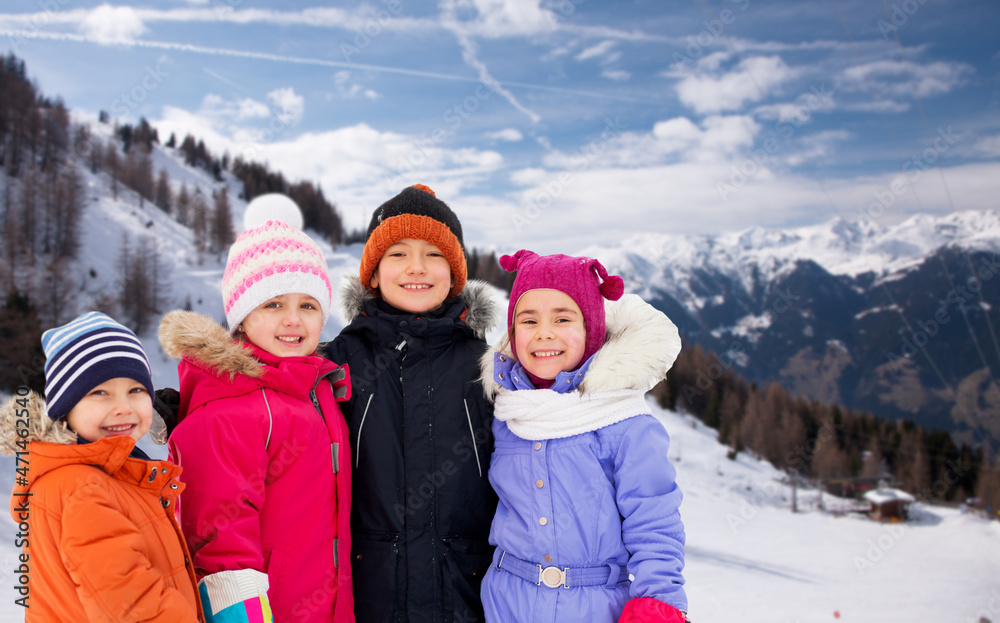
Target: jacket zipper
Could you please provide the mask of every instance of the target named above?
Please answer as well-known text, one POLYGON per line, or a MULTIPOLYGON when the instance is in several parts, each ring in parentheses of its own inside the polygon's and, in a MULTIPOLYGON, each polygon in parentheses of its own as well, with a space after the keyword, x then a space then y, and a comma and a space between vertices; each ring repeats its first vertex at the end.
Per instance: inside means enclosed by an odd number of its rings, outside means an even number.
POLYGON ((480 478, 482 478, 482 473, 481 464, 478 451, 478 447, 476 442, 474 428, 471 420, 471 416, 466 399, 463 399, 463 402, 467 416, 467 420, 470 428, 470 432, 478 469, 480 478))
POLYGON ((360 446, 361 435, 367 414, 372 400, 374 396, 373 392, 369 397, 364 410, 361 422, 359 426, 358 433, 357 443, 355 455, 356 461, 355 467, 357 468, 359 464, 360 446))

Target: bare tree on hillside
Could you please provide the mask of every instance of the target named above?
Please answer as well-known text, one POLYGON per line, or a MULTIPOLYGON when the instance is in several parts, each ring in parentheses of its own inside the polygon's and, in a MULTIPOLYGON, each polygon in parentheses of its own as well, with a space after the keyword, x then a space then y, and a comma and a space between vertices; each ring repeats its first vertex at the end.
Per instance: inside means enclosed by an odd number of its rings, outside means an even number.
POLYGON ((116 141, 113 139, 107 142, 105 148, 104 162, 110 178, 113 197, 116 201, 118 198, 119 185, 122 175, 122 165, 120 155, 119 155, 116 141))
POLYGON ((227 189, 223 188, 214 193, 215 206, 212 217, 211 230, 211 240, 212 246, 216 253, 222 253, 231 245, 235 238, 232 223, 232 218, 227 189))
POLYGON ((59 326, 70 319, 75 315, 75 294, 76 286, 71 277, 71 267, 67 261, 53 254, 44 264, 34 299, 40 303, 39 316, 42 326, 49 327, 59 326))
POLYGON ((172 213, 172 192, 171 192, 169 175, 166 168, 161 168, 157 179, 154 200, 155 205, 168 214, 172 213))
POLYGON ((140 209, 146 200, 152 201, 154 197, 155 185, 152 168, 152 161, 149 155, 140 146, 129 151, 127 155, 126 168, 127 175, 125 177, 127 185, 135 191, 139 197, 140 209))
POLYGON ((37 248, 36 247, 39 230, 39 200, 41 185, 37 171, 34 167, 25 167, 21 180, 21 198, 18 217, 20 224, 20 235, 19 244, 27 252, 29 265, 34 265, 37 248))
POLYGON ((206 199, 200 188, 196 188, 191 201, 191 226, 196 250, 200 255, 206 251, 208 245, 209 219, 208 213, 209 209, 206 199))
POLYGON ((181 225, 190 226, 191 222, 191 198, 185 182, 182 185, 176 200, 176 219, 181 225))

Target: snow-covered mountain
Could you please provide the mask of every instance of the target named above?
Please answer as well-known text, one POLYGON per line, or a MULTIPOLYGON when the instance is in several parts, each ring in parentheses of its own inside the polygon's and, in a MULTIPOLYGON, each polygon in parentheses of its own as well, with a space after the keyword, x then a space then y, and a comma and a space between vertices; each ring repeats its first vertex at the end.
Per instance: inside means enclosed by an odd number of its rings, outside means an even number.
POLYGON ((836 219, 818 225, 777 231, 759 228, 712 236, 681 236, 640 234, 610 245, 585 249, 580 254, 599 257, 611 272, 622 275, 629 289, 672 316, 688 340, 725 355, 744 375, 759 382, 776 381, 799 394, 889 417, 903 417, 956 432, 965 441, 1000 440, 1000 352, 996 327, 1000 326, 1000 290, 995 279, 1000 270, 1000 212, 984 211, 935 216, 919 215, 893 226, 836 219))

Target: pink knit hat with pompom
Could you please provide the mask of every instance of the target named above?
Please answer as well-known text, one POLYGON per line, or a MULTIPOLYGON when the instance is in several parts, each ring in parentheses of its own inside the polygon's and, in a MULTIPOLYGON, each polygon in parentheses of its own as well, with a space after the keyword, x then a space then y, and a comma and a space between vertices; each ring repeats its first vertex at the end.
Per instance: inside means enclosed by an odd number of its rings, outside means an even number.
MULTIPOLYGON (((499 261, 500 267, 509 272, 517 272, 510 296, 507 321, 508 331, 512 329, 515 309, 519 298, 530 289, 551 289, 560 291, 571 297, 580 308, 584 319, 587 336, 584 354, 581 361, 586 361, 604 345, 606 334, 604 299, 616 301, 624 294, 624 282, 619 276, 608 276, 607 271, 597 259, 582 257, 572 257, 560 254, 540 256, 530 250, 520 250, 512 256, 504 254, 499 261)), ((514 344, 511 340, 511 349, 515 359, 514 344)))
POLYGON ((276 296, 299 293, 311 296, 319 302, 325 324, 331 309, 332 289, 324 256, 316 243, 302 231, 303 217, 297 205, 288 196, 272 193, 259 196, 248 205, 244 217, 244 230, 230 248, 222 285, 224 308, 230 333, 234 333, 242 321, 258 306, 276 296))

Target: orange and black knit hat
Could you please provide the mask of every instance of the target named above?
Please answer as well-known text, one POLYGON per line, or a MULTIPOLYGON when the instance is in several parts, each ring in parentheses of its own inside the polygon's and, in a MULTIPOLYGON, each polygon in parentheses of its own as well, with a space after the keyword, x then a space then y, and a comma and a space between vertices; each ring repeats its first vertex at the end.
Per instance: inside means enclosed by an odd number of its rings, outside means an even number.
POLYGON ((385 252, 390 246, 403 239, 420 239, 435 245, 440 249, 451 266, 453 284, 448 298, 456 296, 463 291, 467 277, 467 266, 461 225, 457 217, 447 204, 437 198, 433 190, 421 183, 407 188, 378 207, 373 214, 368 230, 360 266, 360 278, 363 285, 372 292, 371 283, 372 276, 385 252))

